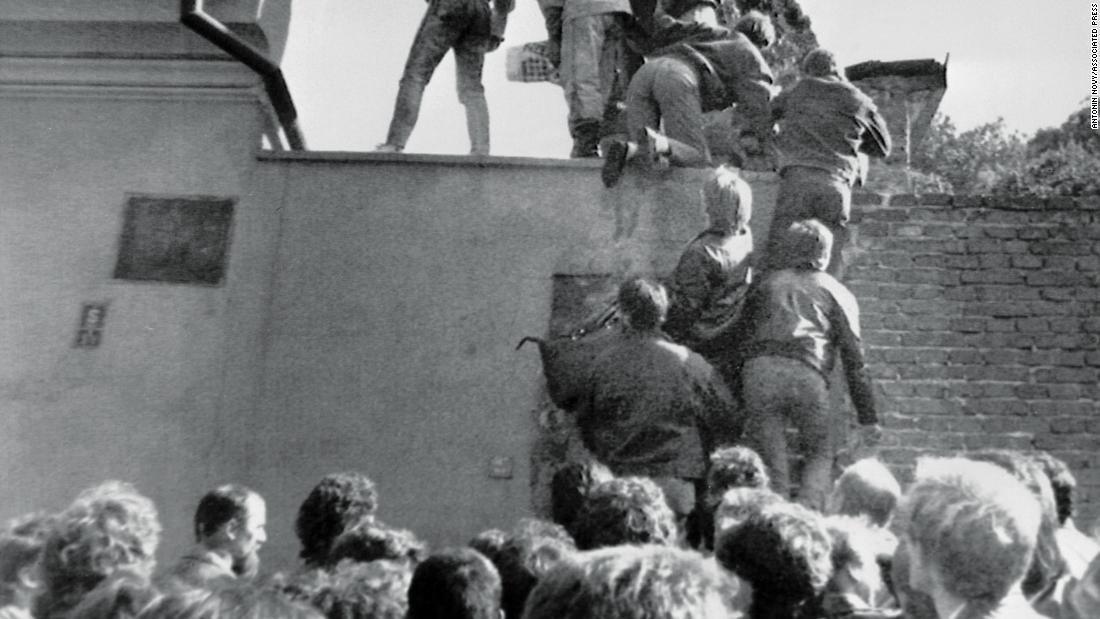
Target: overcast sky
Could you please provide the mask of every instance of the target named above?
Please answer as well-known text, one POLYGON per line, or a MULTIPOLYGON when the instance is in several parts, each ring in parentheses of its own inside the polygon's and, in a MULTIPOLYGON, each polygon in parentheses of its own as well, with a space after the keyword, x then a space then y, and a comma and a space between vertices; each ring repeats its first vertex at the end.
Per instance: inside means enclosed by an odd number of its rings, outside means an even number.
MULTIPOLYGON (((1047 3, 1006 0, 800 0, 822 45, 834 51, 845 65, 867 60, 942 59, 949 53, 948 88, 941 107, 963 129, 1003 117, 1010 127, 1026 133, 1059 123, 1082 104, 1090 88, 1089 0, 1057 0, 1047 3)), ((403 64, 426 5, 422 0, 297 0, 294 5, 284 67, 311 150, 365 151, 384 141, 403 64)), ((505 80, 504 48, 546 38, 536 0, 517 0, 503 47, 486 58, 485 85, 491 114, 493 154, 558 158, 567 155, 570 143, 565 124, 566 107, 560 88, 552 85, 511 83, 505 80)), ((455 96, 454 63, 449 55, 437 70, 425 94, 419 122, 406 149, 410 152, 463 154, 469 150, 464 113, 455 96)))

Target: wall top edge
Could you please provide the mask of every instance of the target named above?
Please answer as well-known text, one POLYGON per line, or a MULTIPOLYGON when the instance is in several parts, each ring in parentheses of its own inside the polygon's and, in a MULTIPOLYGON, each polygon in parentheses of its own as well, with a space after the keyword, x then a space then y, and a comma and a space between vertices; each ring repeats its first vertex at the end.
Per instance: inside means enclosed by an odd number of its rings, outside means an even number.
MULTIPOLYGON (((336 163, 359 164, 363 163, 381 164, 441 165, 451 167, 484 168, 530 168, 599 170, 603 164, 601 159, 572 159, 525 157, 483 156, 341 151, 277 151, 265 150, 258 153, 258 160, 272 162, 290 162, 328 164, 336 163)), ((670 180, 705 176, 708 170, 700 169, 681 168, 662 173, 670 180)), ((741 175, 748 180, 768 181, 777 179, 777 174, 770 172, 742 171, 741 175)))

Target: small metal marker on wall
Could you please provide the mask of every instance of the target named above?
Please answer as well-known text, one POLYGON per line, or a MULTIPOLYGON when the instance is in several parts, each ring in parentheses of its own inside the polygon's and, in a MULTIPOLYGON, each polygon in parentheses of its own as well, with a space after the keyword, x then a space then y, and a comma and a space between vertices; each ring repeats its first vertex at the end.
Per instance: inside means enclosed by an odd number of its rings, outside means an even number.
POLYGON ((101 342, 107 308, 107 303, 84 303, 81 309, 79 322, 74 347, 90 349, 98 347, 101 342))

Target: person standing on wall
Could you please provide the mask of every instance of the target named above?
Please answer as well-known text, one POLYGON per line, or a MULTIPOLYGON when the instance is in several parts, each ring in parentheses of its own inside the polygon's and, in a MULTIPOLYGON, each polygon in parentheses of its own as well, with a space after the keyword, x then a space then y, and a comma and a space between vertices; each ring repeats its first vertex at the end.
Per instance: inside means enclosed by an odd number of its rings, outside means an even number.
POLYGON ((598 147, 601 135, 601 124, 607 107, 614 104, 613 98, 616 92, 626 90, 619 83, 629 79, 628 58, 629 52, 626 45, 625 29, 631 16, 630 0, 538 0, 545 19, 550 43, 549 55, 551 62, 558 66, 568 108, 568 127, 574 143, 569 157, 576 158, 598 157, 598 147))
POLYGON ((766 268, 776 268, 789 261, 781 239, 792 222, 814 217, 828 226, 834 238, 834 244, 827 271, 836 278, 843 277, 842 251, 848 240, 847 226, 851 209, 851 188, 861 177, 866 157, 886 157, 891 151, 891 140, 887 124, 870 98, 840 75, 834 54, 819 48, 808 53, 802 64, 803 78, 794 86, 778 95, 772 103, 772 112, 778 123, 779 131, 777 142, 780 160, 780 184, 772 226, 766 246, 765 261, 766 268))
POLYGON ((502 42, 508 15, 514 7, 514 0, 429 0, 427 12, 421 22, 405 65, 386 142, 377 147, 376 152, 402 152, 417 121, 424 91, 434 72, 448 50, 452 50, 455 58, 458 98, 465 108, 472 155, 488 155, 490 150, 489 114, 482 81, 484 55, 498 48, 502 42))

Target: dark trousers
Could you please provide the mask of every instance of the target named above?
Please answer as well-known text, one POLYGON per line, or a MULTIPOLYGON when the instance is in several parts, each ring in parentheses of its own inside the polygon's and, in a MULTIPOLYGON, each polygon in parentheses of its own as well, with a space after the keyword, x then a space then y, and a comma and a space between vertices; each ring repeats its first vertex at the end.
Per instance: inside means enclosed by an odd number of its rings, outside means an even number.
POLYGON ((847 245, 849 235, 848 226, 851 210, 851 190, 849 184, 837 175, 814 168, 794 166, 786 168, 782 171, 776 206, 766 245, 765 262, 766 268, 776 270, 790 266, 790 258, 785 249, 783 238, 786 231, 793 222, 808 219, 817 219, 831 230, 834 236, 833 245, 827 272, 840 280, 843 273, 842 249, 847 245))
POLYGON ((759 453, 771 472, 773 489, 785 497, 789 496, 790 486, 786 428, 791 424, 799 431, 799 451, 804 459, 799 496, 799 502, 816 509, 823 509, 830 486, 833 454, 831 449, 829 427, 830 423, 828 383, 822 375, 802 362, 784 357, 762 356, 747 360, 742 371, 742 395, 747 411, 746 442, 759 453))
POLYGON ((483 65, 491 34, 491 12, 487 0, 432 0, 415 36, 402 76, 386 143, 404 148, 417 121, 424 91, 436 68, 450 49, 454 51, 458 98, 465 107, 472 154, 489 154, 489 115, 482 82, 483 65))

